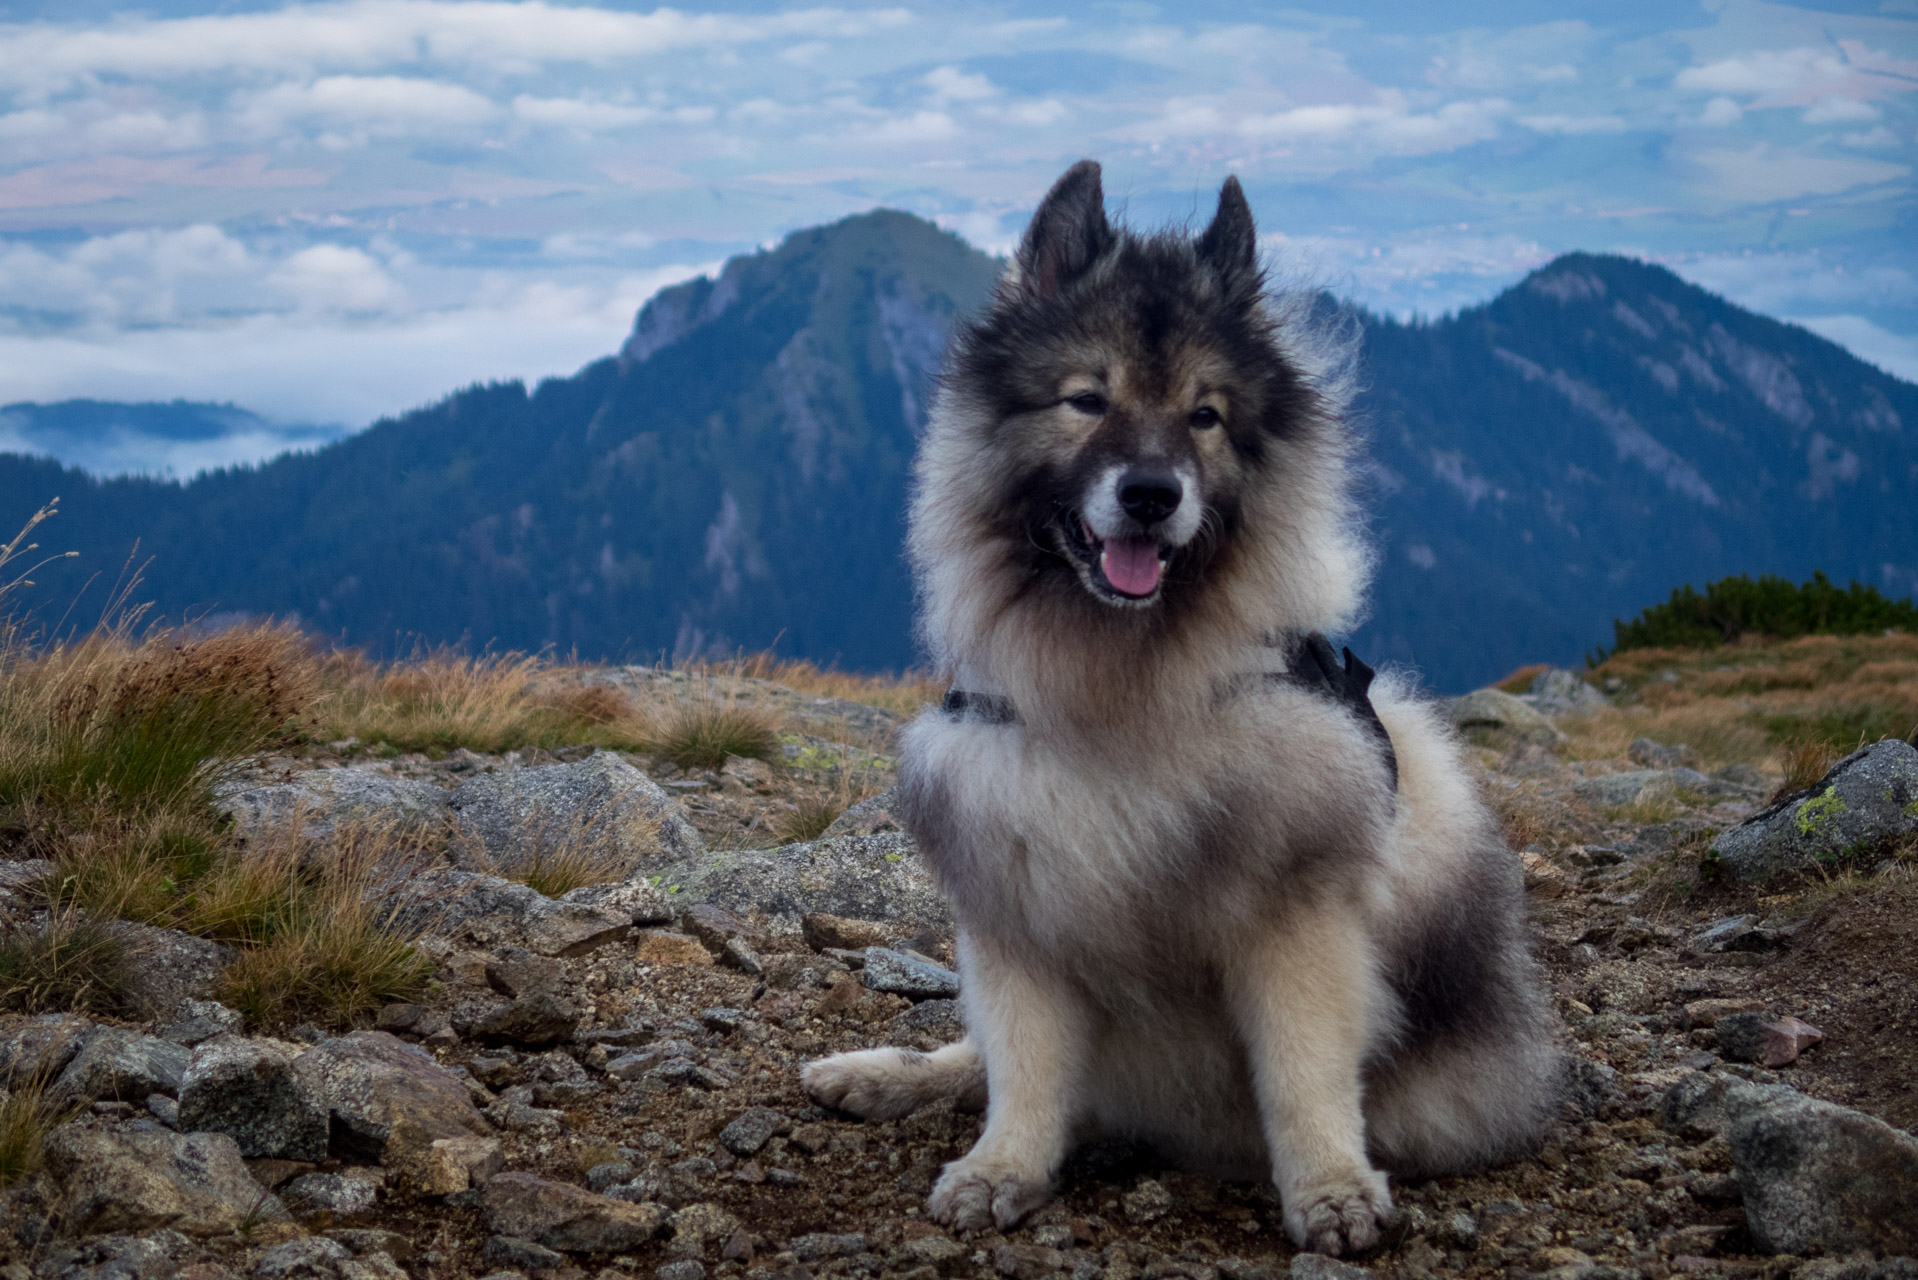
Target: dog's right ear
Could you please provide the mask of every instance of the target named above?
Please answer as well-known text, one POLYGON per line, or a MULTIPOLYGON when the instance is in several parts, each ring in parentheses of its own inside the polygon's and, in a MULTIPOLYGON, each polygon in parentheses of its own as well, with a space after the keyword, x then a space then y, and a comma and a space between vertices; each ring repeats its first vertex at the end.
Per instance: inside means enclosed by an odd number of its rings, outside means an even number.
POLYGON ((1024 292, 1039 298, 1055 298, 1068 283, 1086 270, 1109 245, 1114 237, 1104 212, 1100 165, 1095 161, 1083 160, 1074 165, 1058 180, 1034 214, 1016 257, 1019 285, 1024 292))

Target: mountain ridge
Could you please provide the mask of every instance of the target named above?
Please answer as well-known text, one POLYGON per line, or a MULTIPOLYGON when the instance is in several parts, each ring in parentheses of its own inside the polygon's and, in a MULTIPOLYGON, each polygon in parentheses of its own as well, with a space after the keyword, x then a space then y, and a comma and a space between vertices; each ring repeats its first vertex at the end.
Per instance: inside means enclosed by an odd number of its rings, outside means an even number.
MULTIPOLYGON (((762 648, 866 670, 912 663, 910 585, 900 550, 911 453, 950 323, 983 300, 1002 264, 914 216, 881 210, 805 231, 652 298, 617 351, 565 378, 474 386, 314 452, 180 482, 90 479, 16 457, 0 457, 0 522, 61 491, 66 515, 50 533, 96 568, 119 565, 135 535, 157 557, 147 579, 161 611, 177 617, 198 606, 297 615, 314 630, 389 652, 416 640, 654 659, 762 648)), ((1432 321, 1363 316, 1367 387, 1354 407, 1369 443, 1364 488, 1381 557, 1370 616, 1351 640, 1369 658, 1418 666, 1442 689, 1479 684, 1529 660, 1573 661, 1675 585, 1743 571, 1861 578, 1902 596, 1918 585, 1918 533, 1897 512, 1918 506, 1918 458, 1906 433, 1918 420, 1918 391, 1813 334, 1742 310, 1656 266, 1603 254, 1560 257, 1483 305, 1432 321)), ((44 575, 42 597, 64 599, 80 579, 67 570, 44 575)))

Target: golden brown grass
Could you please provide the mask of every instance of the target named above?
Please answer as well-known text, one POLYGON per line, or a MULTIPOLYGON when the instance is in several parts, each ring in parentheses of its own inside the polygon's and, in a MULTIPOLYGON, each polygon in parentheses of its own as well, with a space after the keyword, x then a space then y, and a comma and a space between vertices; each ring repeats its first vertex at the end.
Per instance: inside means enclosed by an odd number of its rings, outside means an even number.
POLYGON ((0 930, 0 1008, 30 1013, 75 1010, 106 1014, 123 1014, 131 1011, 127 994, 138 958, 122 933, 109 924, 70 910, 53 910, 39 920, 0 930))
POLYGON ((9 1186, 29 1178, 43 1166, 44 1141, 48 1133, 71 1116, 78 1104, 60 1105, 49 1098, 49 1077, 43 1070, 15 1080, 10 1088, 0 1093, 0 1187, 9 1186))
POLYGON ((322 676, 330 695, 316 715, 315 736, 325 742, 355 737, 365 744, 439 754, 458 748, 494 753, 530 746, 547 748, 590 743, 614 749, 643 750, 650 731, 650 719, 623 694, 603 686, 572 687, 553 693, 541 692, 542 677, 551 669, 535 658, 519 654, 468 657, 436 652, 405 663, 379 665, 345 652, 329 659, 322 676))
POLYGON ((1780 795, 1798 792, 1811 787, 1825 776, 1841 756, 1840 750, 1830 742, 1817 738, 1806 738, 1787 742, 1779 752, 1784 774, 1779 790, 1780 795))
POLYGON ((833 822, 849 808, 877 794, 879 787, 872 779, 854 771, 842 771, 828 790, 821 792, 804 792, 797 794, 771 823, 772 834, 782 844, 799 843, 819 839, 833 822))
POLYGON ((776 763, 782 762, 777 723, 770 715, 751 707, 711 702, 688 702, 674 709, 650 734, 644 749, 684 769, 716 769, 722 767, 729 756, 738 756, 776 763))
POLYGON ((563 821, 536 811, 520 821, 507 856, 490 855, 475 837, 463 837, 466 855, 494 875, 526 885, 553 899, 577 888, 622 880, 636 869, 642 850, 657 846, 660 827, 658 820, 614 803, 602 806, 596 819, 577 817, 563 821))
POLYGON ((1623 756, 1632 738, 1643 736, 1665 744, 1690 744, 1707 770, 1740 761, 1776 772, 1796 774, 1810 768, 1825 750, 1839 755, 1885 736, 1906 737, 1918 728, 1918 637, 1901 633, 1888 636, 1811 636, 1784 642, 1750 638, 1709 650, 1647 649, 1621 652, 1592 672, 1597 681, 1616 676, 1629 686, 1627 704, 1616 711, 1559 721, 1570 740, 1560 752, 1571 759, 1611 759, 1623 756))
POLYGON ((385 920, 384 904, 415 869, 415 856, 393 823, 337 823, 322 849, 314 850, 306 835, 308 814, 293 811, 263 831, 240 859, 226 862, 202 881, 188 907, 197 932, 229 940, 243 949, 220 979, 218 997, 244 1015, 249 1025, 267 1027, 311 1021, 338 1028, 347 1028, 387 1003, 418 997, 431 978, 431 965, 412 946, 413 937, 385 920))
POLYGON ((821 667, 809 661, 777 658, 770 653, 747 655, 731 664, 724 664, 719 670, 786 685, 798 692, 817 697, 829 697, 876 706, 908 717, 927 703, 937 704, 945 695, 946 685, 922 671, 908 671, 900 675, 848 673, 821 667))

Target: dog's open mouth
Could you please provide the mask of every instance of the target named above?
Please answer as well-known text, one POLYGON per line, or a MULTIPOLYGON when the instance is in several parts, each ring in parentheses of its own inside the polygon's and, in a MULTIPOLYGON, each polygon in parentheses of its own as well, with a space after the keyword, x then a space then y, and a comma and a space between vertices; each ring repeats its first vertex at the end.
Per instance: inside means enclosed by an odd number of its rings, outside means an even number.
POLYGON ((1162 580, 1168 548, 1154 538, 1099 538, 1081 515, 1065 512, 1063 522, 1069 547, 1086 567, 1095 586, 1128 600, 1143 600, 1155 594, 1162 580))

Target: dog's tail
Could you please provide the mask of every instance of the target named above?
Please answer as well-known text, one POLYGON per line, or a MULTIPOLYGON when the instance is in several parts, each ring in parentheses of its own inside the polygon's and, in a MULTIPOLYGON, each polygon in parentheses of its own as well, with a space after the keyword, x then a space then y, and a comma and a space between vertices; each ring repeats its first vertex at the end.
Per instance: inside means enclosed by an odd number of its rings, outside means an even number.
POLYGON ((984 1110, 987 1094, 986 1068, 975 1046, 967 1038, 928 1054, 894 1047, 838 1054, 809 1064, 801 1071, 801 1085, 819 1103, 875 1121, 898 1119, 939 1100, 951 1097, 961 1110, 984 1110))

